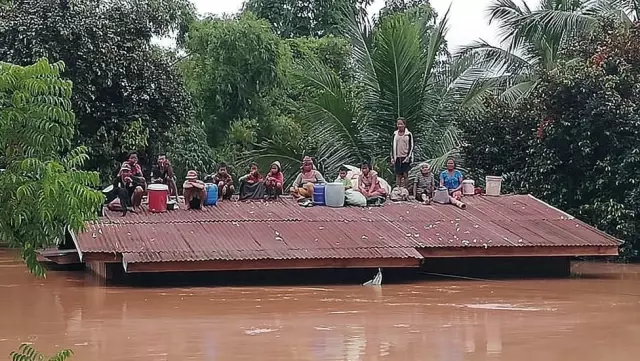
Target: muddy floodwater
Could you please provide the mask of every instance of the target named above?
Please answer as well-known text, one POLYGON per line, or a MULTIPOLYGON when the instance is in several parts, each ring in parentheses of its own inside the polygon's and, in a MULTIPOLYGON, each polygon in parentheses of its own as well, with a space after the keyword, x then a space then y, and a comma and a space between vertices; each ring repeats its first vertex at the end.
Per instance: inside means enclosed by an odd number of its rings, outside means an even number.
POLYGON ((35 279, 5 251, 0 250, 0 361, 22 342, 31 342, 46 354, 65 347, 75 350, 74 360, 86 361, 145 360, 250 360, 255 361, 278 360, 402 360, 499 360, 540 361, 637 360, 640 347, 640 266, 575 263, 574 272, 583 275, 566 279, 542 280, 476 281, 444 279, 374 287, 350 286, 196 287, 162 288, 103 287, 93 277, 77 272, 49 272, 47 280, 35 279))

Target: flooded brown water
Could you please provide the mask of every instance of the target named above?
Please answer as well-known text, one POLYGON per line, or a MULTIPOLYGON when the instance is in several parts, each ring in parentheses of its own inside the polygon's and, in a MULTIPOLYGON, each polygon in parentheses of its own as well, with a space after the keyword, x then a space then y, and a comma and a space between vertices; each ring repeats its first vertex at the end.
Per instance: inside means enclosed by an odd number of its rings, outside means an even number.
POLYGON ((102 287, 90 275, 74 272, 49 272, 47 280, 35 279, 12 257, 0 249, 0 307, 3 316, 0 325, 0 360, 22 342, 31 342, 47 354, 64 347, 75 350, 74 360, 96 361, 119 360, 324 360, 387 360, 391 361, 432 360, 513 360, 526 361, 581 360, 636 360, 640 349, 640 266, 577 263, 572 269, 589 277, 554 280, 469 281, 448 279, 397 285, 385 285, 380 288, 356 286, 284 287, 151 288, 102 287))

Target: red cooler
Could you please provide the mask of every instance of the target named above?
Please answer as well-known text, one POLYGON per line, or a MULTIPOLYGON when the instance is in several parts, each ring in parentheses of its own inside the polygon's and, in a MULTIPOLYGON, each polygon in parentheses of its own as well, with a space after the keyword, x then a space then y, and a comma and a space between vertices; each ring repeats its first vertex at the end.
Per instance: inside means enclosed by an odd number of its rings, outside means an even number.
POLYGON ((159 213, 167 211, 167 200, 169 193, 168 186, 163 184, 152 184, 148 186, 148 205, 149 211, 155 213, 159 213))

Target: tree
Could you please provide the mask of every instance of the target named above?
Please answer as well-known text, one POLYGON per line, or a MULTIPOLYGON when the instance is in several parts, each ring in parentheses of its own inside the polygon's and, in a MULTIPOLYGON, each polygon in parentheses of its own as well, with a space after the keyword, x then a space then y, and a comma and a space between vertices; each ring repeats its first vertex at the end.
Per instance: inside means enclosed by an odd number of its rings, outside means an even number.
POLYGON ((496 90, 501 98, 511 104, 526 98, 527 94, 534 89, 538 81, 539 70, 549 71, 555 68, 559 61, 572 59, 565 57, 574 44, 602 30, 601 18, 613 19, 618 23, 628 25, 639 19, 640 12, 637 0, 542 0, 537 9, 531 9, 524 0, 519 6, 512 0, 496 0, 486 9, 490 24, 496 24, 498 28, 500 46, 492 45, 481 39, 460 49, 457 55, 463 57, 473 57, 476 66, 487 70, 478 80, 487 83, 486 86, 496 90))
POLYGON ((607 31, 597 33, 589 40, 575 45, 575 52, 581 61, 560 62, 554 70, 539 73, 539 84, 526 100, 515 107, 503 104, 493 107, 492 111, 463 123, 469 125, 463 128, 466 144, 463 150, 464 155, 477 169, 477 174, 491 170, 506 173, 506 186, 520 192, 532 194, 625 241, 624 256, 635 256, 640 245, 637 241, 640 237, 640 192, 637 185, 640 181, 640 116, 638 112, 640 92, 636 84, 640 81, 640 32, 638 25, 613 27, 609 22, 607 31))
POLYGON ((243 15, 236 19, 222 19, 214 18, 201 20, 192 25, 186 44, 186 50, 191 55, 183 65, 184 73, 198 110, 197 117, 205 126, 210 146, 217 146, 223 141, 234 120, 248 119, 262 121, 270 116, 270 107, 271 95, 279 83, 280 79, 283 43, 271 30, 269 24, 250 15, 243 15))
POLYGON ((133 150, 151 154, 153 145, 167 144, 171 130, 177 125, 188 123, 191 113, 190 100, 177 70, 173 65, 175 60, 171 53, 150 45, 151 38, 175 31, 184 32, 186 24, 192 17, 191 4, 186 0, 120 0, 96 3, 92 0, 70 0, 66 2, 55 0, 17 0, 0 13, 0 59, 20 65, 30 64, 43 56, 51 61, 62 60, 66 65, 64 76, 74 82, 72 104, 79 121, 77 143, 88 146, 92 161, 86 165, 92 169, 101 169, 104 180, 111 177, 122 153, 133 150), (139 129, 140 139, 125 139, 123 135, 139 129))
POLYGON ((102 193, 91 189, 99 184, 99 175, 95 172, 88 172, 80 170, 87 158, 85 147, 71 148, 77 122, 71 104, 72 85, 70 81, 61 79, 60 74, 65 70, 62 62, 50 64, 44 59, 35 64, 24 67, 0 62, 0 146, 2 150, 4 171, 0 175, 0 202, 4 205, 0 210, 0 238, 8 242, 11 247, 20 248, 22 256, 30 271, 39 276, 44 275, 44 269, 37 261, 36 250, 54 245, 64 239, 65 230, 78 231, 82 230, 87 220, 95 219, 104 199, 102 193))
POLYGON ((51 361, 65 361, 71 358, 73 352, 67 349, 59 351, 58 353, 48 358, 36 350, 29 344, 22 344, 17 351, 11 352, 10 356, 12 361, 42 361, 46 360, 51 361))
POLYGON ((259 0, 247 0, 244 6, 244 11, 251 12, 260 18, 265 19, 271 24, 276 34, 285 38, 308 37, 320 37, 328 35, 338 35, 342 20, 341 11, 345 7, 358 12, 362 18, 366 17, 366 9, 373 1, 371 0, 259 0))
MULTIPOLYGON (((424 22, 416 22, 410 14, 400 13, 385 17, 372 32, 353 12, 346 16, 344 34, 352 45, 353 83, 342 81, 337 74, 318 62, 311 61, 304 63, 297 75, 298 81, 313 95, 299 105, 298 114, 314 145, 317 149, 314 153, 318 159, 320 167, 326 171, 336 171, 341 164, 358 164, 364 160, 372 162, 379 172, 385 174, 388 170, 391 135, 398 117, 405 117, 415 136, 417 159, 432 161, 435 168, 439 168, 448 156, 455 156, 459 145, 458 131, 455 125, 456 113, 465 103, 473 101, 468 92, 471 85, 465 81, 469 68, 460 63, 441 62, 440 52, 446 32, 447 15, 434 27, 424 22)), ((277 154, 277 149, 267 150, 267 154, 277 154)), ((298 167, 296 162, 290 167, 298 167)), ((263 157, 256 153, 255 158, 263 157)))

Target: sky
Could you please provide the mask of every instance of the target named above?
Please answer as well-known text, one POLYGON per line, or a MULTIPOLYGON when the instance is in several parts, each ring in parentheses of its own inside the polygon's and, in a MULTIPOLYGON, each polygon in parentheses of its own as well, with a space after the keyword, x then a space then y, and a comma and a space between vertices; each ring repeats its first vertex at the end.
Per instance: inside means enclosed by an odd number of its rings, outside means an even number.
MULTIPOLYGON (((455 51, 457 47, 468 44, 480 38, 494 45, 498 45, 496 29, 488 25, 485 13, 485 8, 494 0, 431 0, 430 2, 440 16, 444 14, 451 4, 449 27, 449 31, 447 35, 448 43, 451 51, 455 51)), ((235 13, 240 9, 244 0, 192 0, 200 13, 214 13, 218 14, 227 13, 235 13)), ((384 6, 384 0, 374 0, 373 4, 368 10, 370 15, 376 13, 384 6)), ((539 0, 524 0, 530 7, 534 8, 539 2, 539 0)))

